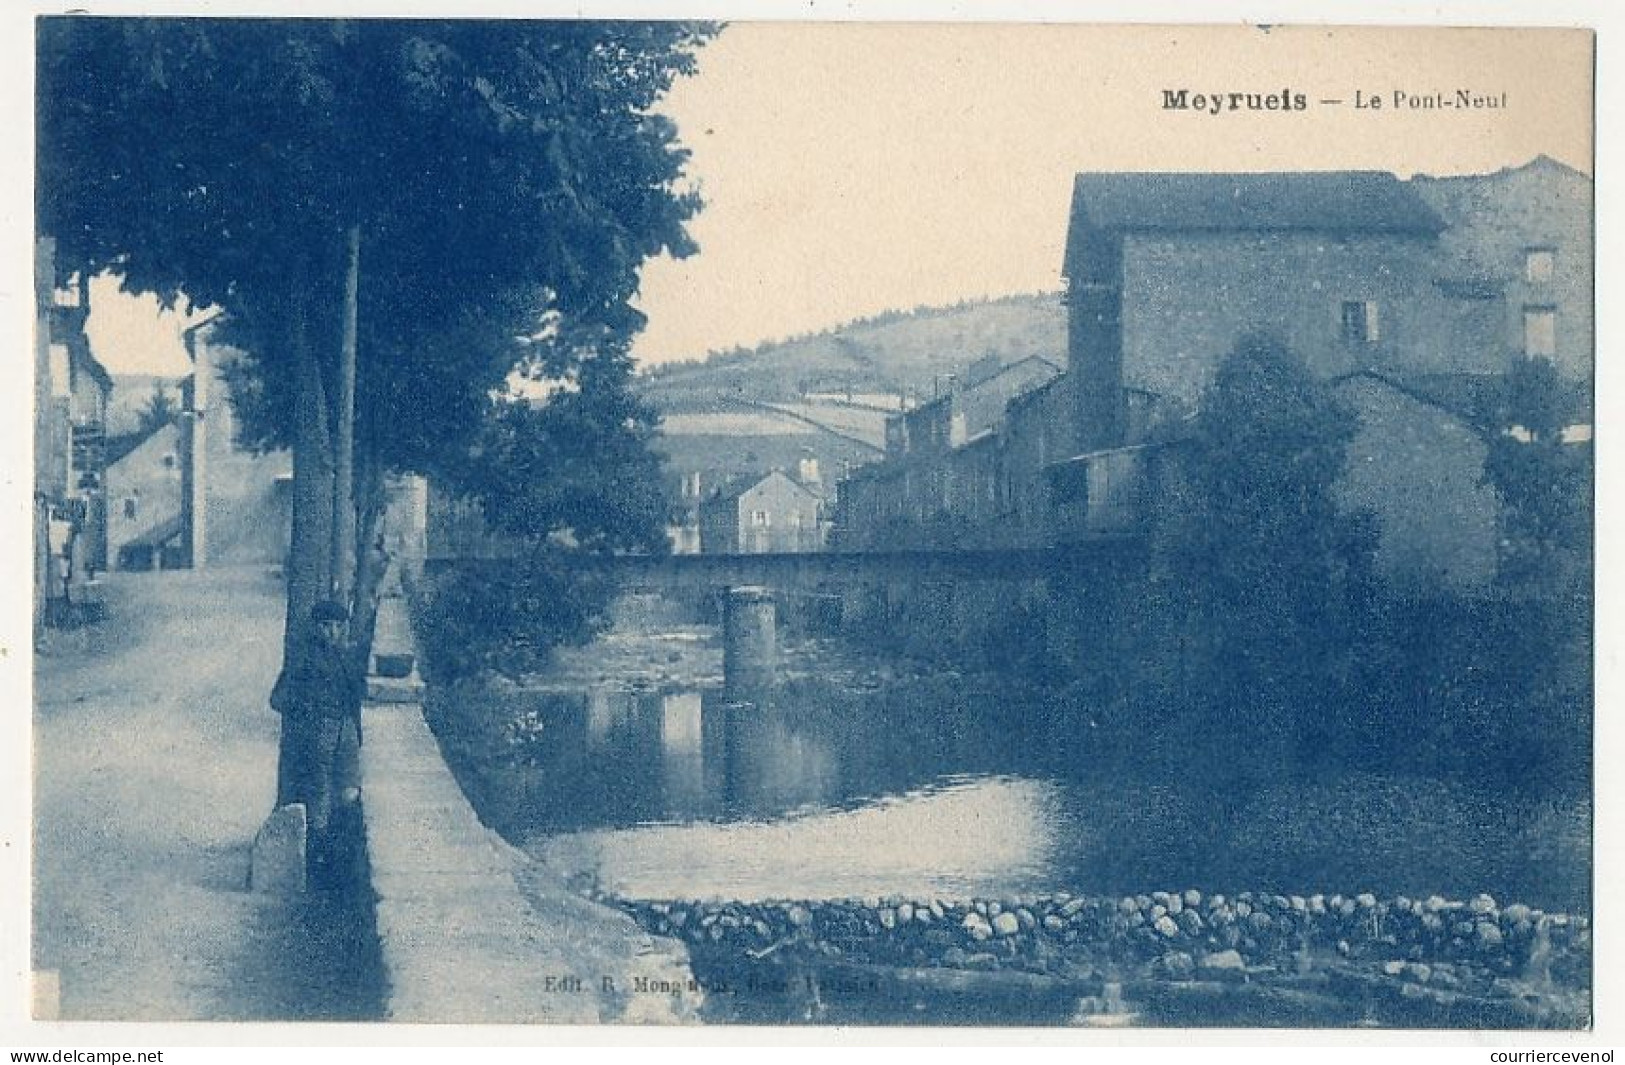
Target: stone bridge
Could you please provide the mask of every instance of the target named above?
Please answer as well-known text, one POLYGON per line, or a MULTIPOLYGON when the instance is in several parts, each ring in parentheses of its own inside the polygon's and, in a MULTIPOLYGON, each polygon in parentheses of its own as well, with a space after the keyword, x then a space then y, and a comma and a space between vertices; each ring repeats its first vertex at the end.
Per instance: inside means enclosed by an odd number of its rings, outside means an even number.
MULTIPOLYGON (((980 626, 1000 631, 1009 610, 1035 585, 1069 594, 1091 599, 1143 556, 1144 541, 1132 536, 1104 535, 1056 546, 953 550, 916 549, 746 554, 690 554, 665 556, 583 556, 573 564, 612 579, 626 591, 694 593, 719 602, 723 634, 725 684, 742 694, 771 683, 777 663, 777 632, 783 613, 838 619, 837 624, 878 617, 887 632, 896 628, 896 604, 913 596, 947 596, 947 602, 915 614, 914 627, 930 630, 926 639, 953 641, 953 632, 980 626)), ((430 557, 429 569, 459 568, 490 569, 495 582, 509 560, 489 554, 479 558, 430 557)))
MULTIPOLYGON (((918 549, 741 554, 691 554, 663 556, 583 556, 574 563, 583 570, 614 577, 629 589, 717 589, 747 586, 765 587, 791 594, 847 585, 901 582, 1016 581, 1087 575, 1120 560, 1132 550, 1136 539, 1126 536, 1103 536, 1058 546, 952 550, 918 549)), ((430 555, 429 569, 460 566, 501 567, 507 562, 499 557, 466 558, 430 555)))

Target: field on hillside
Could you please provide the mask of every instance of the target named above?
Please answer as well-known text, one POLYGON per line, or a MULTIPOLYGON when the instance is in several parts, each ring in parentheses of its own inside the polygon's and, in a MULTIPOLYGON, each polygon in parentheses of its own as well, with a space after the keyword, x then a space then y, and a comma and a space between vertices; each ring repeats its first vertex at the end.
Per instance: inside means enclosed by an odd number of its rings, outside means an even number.
POLYGON ((1036 354, 1064 364, 1067 321, 1059 293, 1012 297, 945 308, 925 308, 891 314, 834 328, 819 334, 712 356, 704 362, 658 366, 640 377, 640 391, 660 406, 723 397, 760 401, 797 402, 807 393, 909 394, 928 397, 938 377, 959 373, 982 356, 995 353, 1005 364, 1036 354))

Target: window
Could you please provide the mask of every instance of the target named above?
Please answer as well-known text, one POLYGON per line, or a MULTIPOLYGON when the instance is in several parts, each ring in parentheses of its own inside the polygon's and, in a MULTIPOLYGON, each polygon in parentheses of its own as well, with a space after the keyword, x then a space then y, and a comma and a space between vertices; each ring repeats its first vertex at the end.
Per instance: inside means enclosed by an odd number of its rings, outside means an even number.
POLYGON ((1525 252, 1525 281, 1534 284, 1542 284, 1551 282, 1555 272, 1555 248, 1531 248, 1525 252))
POLYGON ((1344 342, 1357 345, 1373 344, 1379 341, 1380 335, 1378 305, 1372 301, 1347 301, 1342 304, 1341 323, 1341 335, 1344 342))
POLYGON ((49 368, 52 396, 56 398, 64 398, 72 395, 71 368, 71 356, 69 350, 65 345, 52 343, 49 347, 49 368))
POLYGON ((1556 331, 1556 308, 1550 307, 1526 306, 1524 310, 1524 352, 1526 356, 1552 358, 1557 354, 1556 331))
POLYGON ((770 519, 769 512, 764 510, 755 510, 751 512, 751 526, 754 528, 768 528, 770 525, 770 519))

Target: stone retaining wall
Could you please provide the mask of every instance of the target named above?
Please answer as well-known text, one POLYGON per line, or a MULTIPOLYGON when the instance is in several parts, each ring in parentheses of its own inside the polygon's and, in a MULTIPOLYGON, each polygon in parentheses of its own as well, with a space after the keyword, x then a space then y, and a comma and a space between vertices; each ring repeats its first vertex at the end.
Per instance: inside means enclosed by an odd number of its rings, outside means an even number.
MULTIPOLYGON (((685 939, 706 972, 729 972, 731 964, 766 961, 789 971, 901 972, 953 992, 956 983, 983 973, 978 992, 986 996, 1011 979, 1017 988, 1045 980, 1083 1000, 1112 984, 1144 1003, 1195 985, 1248 986, 1272 1018, 1248 1023, 1335 1023, 1352 1002, 1378 1009, 1390 1024, 1579 1028, 1589 1022, 1592 952, 1590 920, 1477 897, 1470 900, 1379 898, 1368 894, 1299 897, 1247 892, 1231 896, 1189 890, 1116 898, 1051 895, 1001 900, 882 899, 745 903, 619 900, 651 932, 685 939)), ((1157 1023, 1239 1023, 1249 1004, 1228 993, 1210 1004, 1211 1020, 1188 1018, 1191 1002, 1162 1002, 1157 1023)))
MULTIPOLYGON (((695 1020, 699 1003, 667 996, 638 996, 631 991, 639 981, 689 980, 686 950, 676 941, 650 936, 619 911, 577 897, 481 823, 445 762, 418 700, 404 698, 394 685, 382 701, 375 696, 365 707, 362 764, 366 843, 376 904, 376 927, 388 983, 387 1012, 391 1020, 424 1023, 671 1023, 695 1020)), ((385 600, 384 611, 404 611, 401 600, 385 600)), ((406 632, 390 620, 379 632, 406 632)))

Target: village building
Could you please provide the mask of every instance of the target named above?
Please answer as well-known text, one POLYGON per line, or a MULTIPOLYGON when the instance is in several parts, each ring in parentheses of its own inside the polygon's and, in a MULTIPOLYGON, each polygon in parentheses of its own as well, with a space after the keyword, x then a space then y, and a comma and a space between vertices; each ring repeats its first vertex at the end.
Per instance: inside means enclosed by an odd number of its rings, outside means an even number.
POLYGON ((79 275, 69 286, 60 284, 53 240, 43 237, 36 242, 36 312, 34 426, 34 556, 35 626, 70 624, 99 609, 94 578, 106 565, 105 428, 112 378, 93 353, 84 329, 89 313, 88 280, 79 275))
POLYGON ((1564 439, 1589 440, 1591 361, 1591 182, 1584 176, 1545 157, 1489 176, 1403 179, 1380 172, 1228 174, 1081 174, 1076 177, 1063 270, 1069 314, 1066 374, 1008 396, 980 433, 956 432, 953 403, 899 422, 887 461, 861 469, 843 485, 837 541, 856 550, 908 545, 1034 546, 1133 533, 1148 512, 1159 448, 1178 438, 1221 362, 1243 335, 1262 331, 1279 339, 1348 402, 1360 420, 1337 496, 1346 508, 1372 511, 1379 526, 1378 567, 1390 581, 1477 589, 1495 576, 1498 503, 1482 474, 1497 382, 1519 356, 1552 359, 1571 388, 1574 420, 1564 439))
POLYGON ((964 445, 994 430, 1003 420, 1008 402, 1058 377, 1063 371, 1052 361, 1033 355, 1005 365, 995 354, 973 362, 962 375, 949 378, 947 390, 930 401, 886 419, 888 456, 939 454, 964 445))
POLYGON ((763 476, 743 478, 720 488, 702 500, 699 509, 699 531, 701 552, 731 554, 794 553, 824 550, 828 529, 823 488, 817 461, 802 460, 795 479, 776 469, 763 476))
POLYGON ((116 377, 106 480, 108 507, 108 567, 120 570, 203 568, 212 564, 281 563, 287 550, 291 520, 291 459, 286 452, 257 453, 236 446, 236 421, 224 368, 239 353, 214 338, 216 318, 188 326, 181 338, 192 361, 192 372, 178 378, 116 377), (153 417, 152 405, 157 395, 173 396, 167 417, 153 417))

